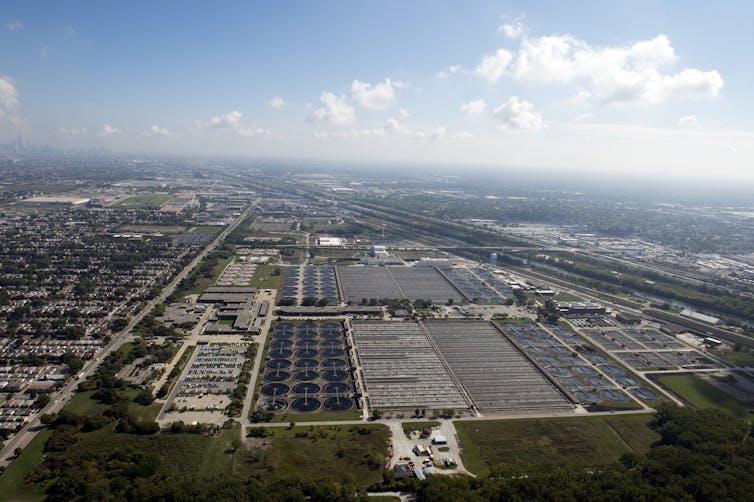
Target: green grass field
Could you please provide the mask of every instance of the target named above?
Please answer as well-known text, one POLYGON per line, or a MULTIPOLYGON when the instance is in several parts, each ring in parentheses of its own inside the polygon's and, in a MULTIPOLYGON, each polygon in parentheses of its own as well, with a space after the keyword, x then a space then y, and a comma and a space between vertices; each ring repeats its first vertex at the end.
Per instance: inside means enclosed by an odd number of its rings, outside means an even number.
POLYGON ((85 392, 79 392, 73 395, 69 402, 66 405, 64 409, 81 416, 91 416, 99 414, 108 407, 91 398, 95 391, 87 391, 85 392))
POLYGON ((267 428, 271 441, 271 445, 253 469, 265 478, 273 480, 297 475, 304 478, 338 482, 349 479, 363 487, 380 481, 386 454, 389 429, 382 425, 334 426, 297 426, 292 429, 278 428, 267 428), (369 432, 363 435, 357 431, 369 432))
POLYGON ((222 231, 224 227, 220 226, 196 226, 189 231, 192 233, 203 233, 216 234, 222 231))
POLYGON ((233 257, 230 257, 226 259, 220 259, 211 271, 211 277, 207 277, 201 276, 197 278, 197 284, 186 293, 186 295, 193 294, 200 294, 209 286, 215 283, 228 264, 232 261, 233 257))
POLYGON ((112 207, 118 209, 158 209, 173 197, 170 195, 160 194, 158 195, 154 194, 152 195, 136 195, 124 198, 116 202, 112 207))
POLYGON ((117 232, 126 232, 150 234, 158 233, 167 234, 176 234, 186 232, 186 227, 182 226, 169 226, 147 225, 124 225, 117 228, 117 232))
POLYGON ((747 366, 754 367, 754 352, 732 351, 713 351, 712 353, 718 357, 728 362, 736 364, 740 366, 747 366))
POLYGON ((23 451, 20 457, 12 462, 0 477, 0 501, 38 501, 44 499, 45 486, 39 485, 30 485, 25 482, 26 476, 41 462, 42 458, 44 445, 51 434, 50 430, 45 429, 38 434, 23 451))
POLYGON ((285 267, 274 265, 261 264, 256 267, 249 285, 262 289, 281 289, 285 273, 285 267), (273 275, 274 269, 280 269, 280 275, 273 275))
POLYGON ((659 383, 671 391, 693 407, 702 409, 713 408, 729 412, 736 416, 743 418, 750 418, 751 415, 745 405, 733 397, 712 385, 691 374, 685 375, 671 375, 659 376, 656 378, 659 383))
POLYGON ((577 468, 595 467, 617 461, 622 454, 634 451, 646 451, 657 436, 647 426, 652 416, 648 414, 541 419, 497 420, 493 421, 454 421, 462 448, 462 457, 465 467, 477 475, 489 475, 491 468, 504 464, 525 468, 532 466, 555 466, 566 465, 577 468))
POLYGON ((325 412, 303 413, 291 413, 275 414, 271 422, 280 423, 291 422, 300 423, 324 421, 347 421, 362 420, 363 414, 358 411, 330 412, 323 411, 325 412))
MULTIPOLYGON (((89 433, 80 433, 75 451, 71 451, 68 457, 74 464, 80 459, 94 455, 106 458, 115 450, 123 448, 139 450, 145 453, 154 453, 160 457, 161 475, 188 478, 208 478, 227 473, 234 475, 247 475, 251 472, 245 459, 246 453, 243 448, 237 451, 232 448, 232 441, 240 437, 240 425, 236 425, 233 429, 223 429, 218 437, 210 437, 194 434, 171 434, 167 433, 150 436, 140 436, 113 432, 113 426, 89 433)), ((6 472, 0 476, 0 501, 37 501, 43 499, 46 485, 27 485, 23 479, 41 462, 44 444, 51 434, 51 430, 43 430, 29 445, 18 460, 11 463, 6 472)))

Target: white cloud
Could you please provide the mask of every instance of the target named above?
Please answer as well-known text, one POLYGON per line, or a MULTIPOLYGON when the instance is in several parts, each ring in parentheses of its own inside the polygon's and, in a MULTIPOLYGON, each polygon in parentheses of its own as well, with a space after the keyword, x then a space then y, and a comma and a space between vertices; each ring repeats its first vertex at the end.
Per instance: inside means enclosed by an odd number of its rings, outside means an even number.
POLYGON ((447 134, 445 126, 427 126, 408 124, 399 119, 391 117, 387 119, 386 123, 383 127, 367 128, 352 128, 333 131, 314 131, 314 138, 321 140, 348 139, 384 139, 393 136, 401 136, 409 139, 421 141, 438 141, 444 138, 466 140, 473 137, 468 133, 447 134))
POLYGON ((269 130, 258 127, 254 124, 250 127, 244 126, 241 121, 244 114, 237 110, 233 110, 224 114, 212 117, 206 121, 197 121, 195 126, 199 129, 229 130, 234 132, 240 136, 248 138, 266 136, 272 133, 269 130))
POLYGON ((725 82, 717 71, 704 71, 692 68, 675 73, 664 72, 662 68, 677 62, 677 56, 667 36, 661 34, 654 38, 625 46, 592 47, 587 43, 570 35, 552 35, 529 39, 524 34, 520 47, 509 66, 504 58, 497 58, 497 65, 493 56, 486 56, 475 73, 493 82, 506 73, 516 80, 530 82, 578 83, 580 88, 574 101, 598 104, 653 104, 673 99, 712 98, 718 96, 725 82))
POLYGON ((411 113, 405 108, 400 108, 399 110, 399 114, 401 117, 402 118, 407 118, 411 117, 411 113))
POLYGON ((446 128, 442 126, 429 126, 429 127, 410 125, 406 124, 395 118, 389 118, 385 127, 385 131, 388 133, 395 133, 407 136, 413 139, 421 140, 436 141, 443 138, 446 134, 446 128))
POLYGON ((8 23, 4 24, 4 28, 10 31, 15 31, 24 28, 24 24, 22 22, 18 21, 13 21, 8 23))
POLYGON ((109 124, 104 124, 103 128, 102 129, 99 134, 102 137, 117 135, 121 134, 121 130, 113 127, 109 124))
POLYGON ((479 99, 466 102, 460 104, 459 110, 465 114, 470 117, 475 117, 483 115, 485 111, 487 106, 487 102, 483 99, 479 99))
POLYGON ((506 23, 498 27, 498 32, 502 34, 508 38, 515 39, 521 38, 525 35, 526 31, 526 27, 523 22, 523 16, 515 18, 511 23, 506 23))
POLYGON ((50 54, 50 50, 49 46, 45 45, 40 49, 40 56, 42 59, 46 59, 49 55, 50 54))
POLYGON ((85 128, 69 128, 61 127, 57 129, 58 134, 65 136, 69 136, 73 137, 78 136, 84 136, 88 134, 88 130, 85 128))
POLYGON ((239 110, 233 110, 224 114, 212 117, 208 120, 203 122, 197 121, 196 126, 202 128, 213 128, 217 129, 228 128, 236 128, 240 126, 240 121, 243 115, 239 110))
MULTIPOLYGON (((390 79, 386 78, 384 82, 373 84, 356 80, 352 81, 351 90, 353 99, 362 106, 369 109, 376 110, 384 109, 394 101, 394 97, 393 83, 390 79)), ((405 87, 407 84, 400 82, 396 82, 396 87, 405 87)))
POLYGON ((362 128, 360 129, 354 128, 349 129, 333 131, 314 131, 314 138, 321 140, 348 139, 381 138, 385 138, 388 134, 384 128, 362 128))
POLYGON ((678 126, 685 128, 695 129, 700 127, 700 124, 696 115, 690 115, 681 117, 678 121, 678 126))
POLYGON ((472 133, 468 132, 459 132, 448 136, 452 139, 455 139, 463 141, 466 141, 474 139, 474 135, 472 133))
POLYGON ((586 121, 590 120, 594 118, 594 114, 592 113, 584 113, 577 116, 572 120, 575 122, 579 122, 586 121))
POLYGON ((493 83, 499 80, 504 74, 514 56, 508 51, 504 49, 498 49, 495 54, 483 56, 480 62, 474 70, 474 74, 483 78, 488 81, 493 83))
POLYGON ((283 98, 278 96, 274 96, 267 101, 267 106, 274 109, 279 109, 285 107, 287 104, 283 98))
POLYGON ((442 71, 438 72, 435 76, 438 78, 446 78, 454 74, 456 74, 462 71, 463 69, 461 65, 452 65, 447 68, 447 70, 442 71))
POLYGON ((253 126, 248 128, 241 127, 237 129, 237 133, 241 136, 249 138, 258 137, 262 137, 270 135, 272 133, 267 129, 262 128, 253 126))
POLYGON ((503 126, 507 129, 519 131, 536 131, 541 129, 543 121, 540 113, 533 111, 534 105, 527 101, 522 100, 513 95, 507 102, 496 108, 493 112, 493 116, 502 122, 503 126))
POLYGON ((325 121, 338 126, 345 126, 354 122, 355 116, 354 108, 349 104, 345 96, 338 96, 329 92, 323 92, 320 99, 324 106, 314 110, 310 116, 311 120, 320 122, 325 121))
POLYGON ((152 125, 150 129, 150 133, 155 136, 169 136, 170 132, 165 128, 160 127, 156 125, 152 125))
POLYGON ((4 118, 17 125, 19 119, 17 114, 19 105, 20 103, 18 90, 13 79, 7 76, 0 75, 0 119, 4 118))

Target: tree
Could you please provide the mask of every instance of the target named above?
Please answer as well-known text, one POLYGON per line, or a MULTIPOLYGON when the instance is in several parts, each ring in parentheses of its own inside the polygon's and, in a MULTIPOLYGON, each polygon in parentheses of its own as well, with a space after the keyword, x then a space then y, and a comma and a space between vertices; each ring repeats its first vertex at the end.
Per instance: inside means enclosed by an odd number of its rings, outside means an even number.
POLYGON ((61 359, 65 365, 66 364, 70 373, 75 373, 79 371, 83 366, 84 362, 80 357, 75 354, 71 352, 67 352, 62 355, 61 359))
POLYGON ((134 401, 139 404, 144 406, 148 406, 153 402, 155 398, 149 390, 142 390, 134 397, 134 401))
POLYGON ((19 447, 18 447, 14 449, 14 456, 19 458, 23 451, 23 449, 19 447))

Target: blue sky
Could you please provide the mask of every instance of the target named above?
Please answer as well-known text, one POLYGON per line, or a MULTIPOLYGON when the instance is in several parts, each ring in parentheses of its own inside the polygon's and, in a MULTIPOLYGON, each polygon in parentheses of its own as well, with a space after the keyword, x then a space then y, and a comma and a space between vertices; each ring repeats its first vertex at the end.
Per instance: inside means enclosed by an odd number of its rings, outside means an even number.
POLYGON ((7 2, 0 14, 0 140, 11 140, 19 131, 34 142, 63 147, 102 147, 119 151, 262 156, 520 166, 715 175, 752 177, 754 155, 754 70, 743 56, 754 41, 749 25, 754 8, 750 2, 631 1, 531 2, 438 1, 388 2, 134 2, 7 2))

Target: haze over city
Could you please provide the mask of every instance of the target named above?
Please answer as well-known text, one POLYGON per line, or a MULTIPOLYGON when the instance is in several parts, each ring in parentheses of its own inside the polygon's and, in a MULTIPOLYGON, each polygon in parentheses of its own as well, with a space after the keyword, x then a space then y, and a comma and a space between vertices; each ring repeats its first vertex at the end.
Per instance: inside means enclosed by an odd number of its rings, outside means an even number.
POLYGON ((751 4, 741 1, 462 2, 446 0, 138 2, 9 2, 0 13, 0 502, 264 502, 701 501, 754 500, 754 121, 754 69, 740 55, 753 45, 751 4))
POLYGON ((26 140, 59 148, 103 148, 107 151, 412 162, 464 165, 532 167, 598 171, 751 178, 750 161, 754 156, 752 69, 738 58, 739 48, 751 46, 750 3, 656 2, 623 3, 475 2, 471 6, 454 2, 372 2, 174 4, 85 2, 33 4, 18 2, 4 8, 0 37, 0 137, 11 142, 19 131, 26 140))

